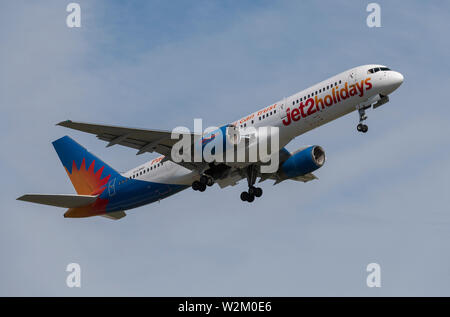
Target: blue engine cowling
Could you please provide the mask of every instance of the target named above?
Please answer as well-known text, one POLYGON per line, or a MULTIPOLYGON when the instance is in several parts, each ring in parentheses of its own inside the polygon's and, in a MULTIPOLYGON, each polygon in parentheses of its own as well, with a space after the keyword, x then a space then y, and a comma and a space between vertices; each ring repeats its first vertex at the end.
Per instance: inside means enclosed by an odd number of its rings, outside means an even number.
POLYGON ((325 162, 325 151, 319 146, 315 145, 296 152, 289 157, 286 161, 282 163, 281 167, 281 171, 282 175, 286 178, 291 178, 301 176, 312 172, 323 166, 325 162))

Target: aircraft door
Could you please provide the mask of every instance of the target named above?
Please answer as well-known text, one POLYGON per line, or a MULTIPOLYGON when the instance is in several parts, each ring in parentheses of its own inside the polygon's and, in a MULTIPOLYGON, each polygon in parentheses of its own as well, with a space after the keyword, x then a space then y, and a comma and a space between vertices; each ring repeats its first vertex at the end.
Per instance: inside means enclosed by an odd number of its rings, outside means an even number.
POLYGON ((358 72, 357 74, 356 70, 351 70, 349 74, 349 84, 356 84, 354 83, 358 82, 358 72))
POLYGON ((279 112, 280 114, 281 120, 284 120, 286 118, 287 114, 287 109, 286 98, 284 98, 284 99, 281 103, 279 108, 279 112))
POLYGON ((108 186, 108 190, 110 198, 111 197, 115 195, 115 184, 116 178, 115 178, 110 181, 109 180, 108 186))

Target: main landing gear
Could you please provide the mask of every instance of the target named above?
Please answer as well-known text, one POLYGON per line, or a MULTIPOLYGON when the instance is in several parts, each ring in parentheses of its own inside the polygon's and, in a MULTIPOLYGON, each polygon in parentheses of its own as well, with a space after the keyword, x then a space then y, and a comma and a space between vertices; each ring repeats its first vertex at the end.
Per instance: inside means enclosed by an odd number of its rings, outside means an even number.
POLYGON ((368 130, 368 126, 362 123, 367 119, 367 117, 365 113, 365 107, 358 107, 359 116, 359 120, 360 122, 357 126, 357 131, 364 133, 366 133, 368 130))
POLYGON ((192 184, 192 189, 195 191, 199 190, 197 191, 203 192, 205 191, 207 186, 209 187, 213 185, 214 184, 214 180, 212 178, 205 175, 202 175, 199 181, 194 181, 192 184))
POLYGON ((366 133, 368 130, 368 126, 364 124, 360 123, 357 126, 357 130, 360 132, 366 133))
POLYGON ((261 188, 257 187, 254 186, 255 182, 256 182, 257 172, 257 168, 255 165, 251 165, 249 166, 248 166, 246 171, 247 177, 248 186, 249 186, 248 192, 245 191, 241 193, 240 197, 242 201, 253 202, 256 196, 258 198, 262 196, 263 192, 261 188))

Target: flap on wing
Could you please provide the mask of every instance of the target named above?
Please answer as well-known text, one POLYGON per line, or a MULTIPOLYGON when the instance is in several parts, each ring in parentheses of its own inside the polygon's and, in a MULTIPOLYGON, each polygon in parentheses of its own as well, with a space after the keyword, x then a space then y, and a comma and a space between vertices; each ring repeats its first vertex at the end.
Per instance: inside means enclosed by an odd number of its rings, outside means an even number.
POLYGON ((18 200, 35 203, 53 206, 67 208, 74 208, 86 206, 94 202, 97 198, 97 196, 83 195, 76 195, 54 194, 26 194, 16 199, 18 200))

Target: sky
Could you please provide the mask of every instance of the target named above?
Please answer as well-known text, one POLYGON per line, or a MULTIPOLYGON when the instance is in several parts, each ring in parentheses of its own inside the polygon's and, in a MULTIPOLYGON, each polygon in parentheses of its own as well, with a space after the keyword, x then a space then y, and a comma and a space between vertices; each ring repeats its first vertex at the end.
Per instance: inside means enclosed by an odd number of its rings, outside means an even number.
POLYGON ((450 296, 450 180, 450 111, 447 106, 449 81, 450 25, 450 3, 446 1, 378 1, 381 8, 381 28, 369 28, 366 24, 368 1, 78 1, 81 7, 81 28, 66 27, 67 1, 11 1, 0 1, 0 171, 2 175, 0 238, 0 296, 450 296), (178 125, 193 128, 193 118, 202 118, 205 126, 228 123, 351 67, 374 63, 383 64, 404 74, 405 80, 386 105, 368 112, 369 133, 357 133, 358 116, 355 112, 296 138, 287 147, 291 152, 310 143, 324 147, 328 160, 315 174, 320 179, 306 184, 289 181, 273 186, 270 180, 261 184, 265 195, 251 204, 241 202, 238 195, 247 188, 245 182, 221 190, 217 185, 202 193, 188 189, 163 201, 129 211, 127 217, 115 222, 105 218, 65 219, 63 209, 15 201, 25 193, 75 193, 73 188, 50 142, 67 134, 121 172, 155 158, 154 154, 137 155, 135 150, 116 146, 108 148, 93 136, 54 125, 65 119, 144 128, 170 130, 178 125), (68 263, 81 264, 81 288, 68 288, 66 283, 68 263), (381 270, 381 288, 368 288, 366 282, 368 263, 379 263, 381 270))

